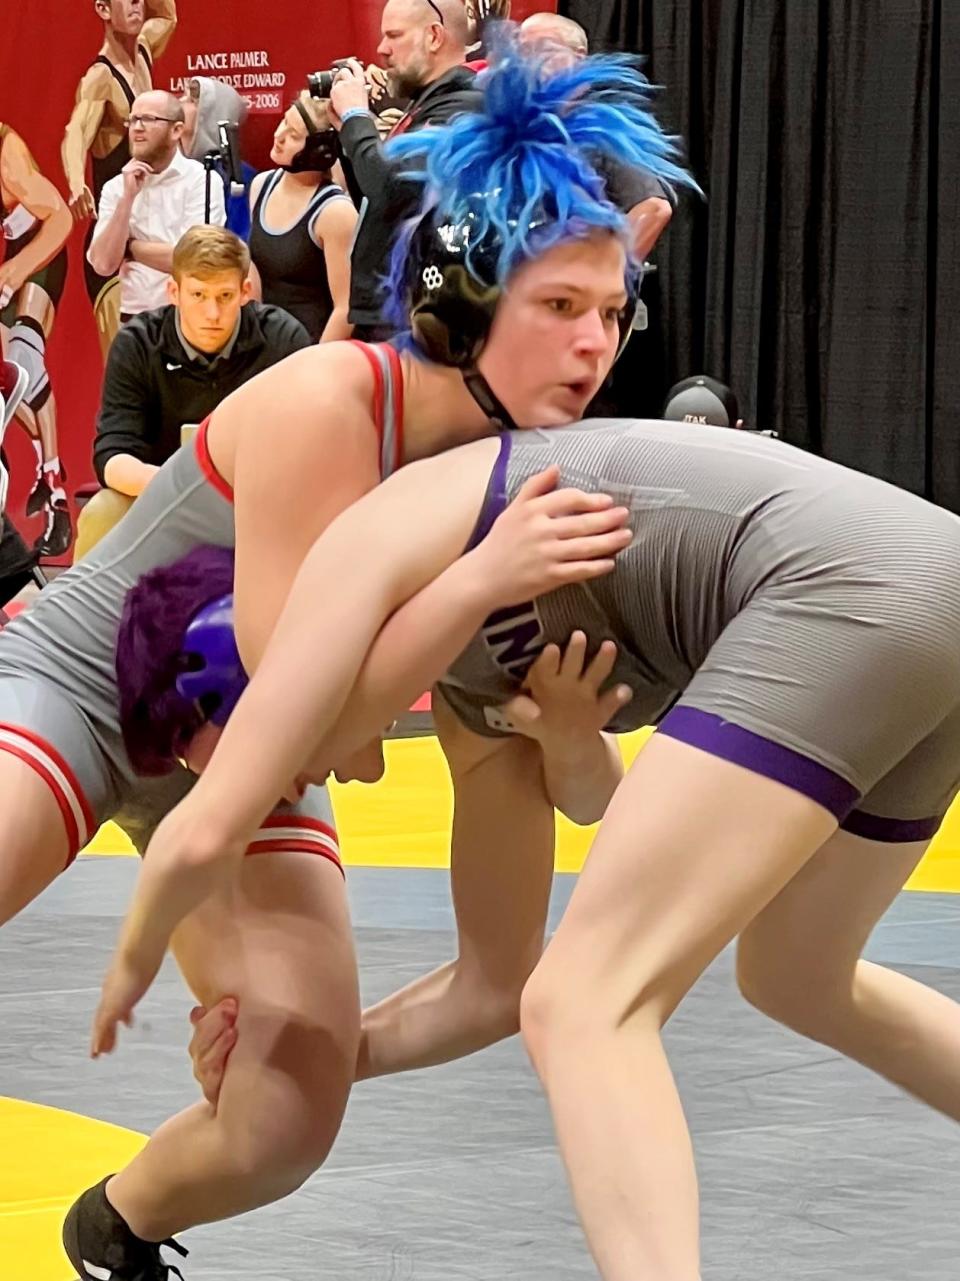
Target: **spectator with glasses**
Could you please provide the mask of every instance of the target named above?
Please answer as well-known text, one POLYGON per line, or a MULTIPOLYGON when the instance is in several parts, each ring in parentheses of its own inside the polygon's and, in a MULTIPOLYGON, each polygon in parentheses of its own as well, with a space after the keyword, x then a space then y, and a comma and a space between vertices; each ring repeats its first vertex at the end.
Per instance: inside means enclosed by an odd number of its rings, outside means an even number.
MULTIPOLYGON (((180 145, 185 120, 183 106, 174 95, 156 89, 140 95, 133 103, 128 124, 131 158, 118 175, 105 184, 100 199, 97 224, 86 256, 91 267, 102 276, 121 275, 121 321, 166 303, 174 246, 188 229, 205 221, 206 177, 202 164, 183 155, 180 145)), ((222 183, 211 183, 210 223, 223 227, 226 220, 222 183)))
MULTIPOLYGON (((353 248, 349 320, 357 338, 376 340, 390 336, 381 316, 383 277, 387 274, 389 254, 398 226, 416 211, 421 193, 415 184, 402 178, 398 167, 385 158, 377 125, 370 109, 370 91, 362 65, 352 61, 338 73, 331 95, 331 121, 340 134, 344 173, 352 196, 361 206, 361 219, 353 248)), ((377 52, 387 72, 390 97, 408 101, 408 108, 392 130, 391 136, 447 122, 456 114, 479 110, 483 98, 474 73, 464 66, 469 27, 463 0, 387 0, 381 19, 381 41, 377 52)))

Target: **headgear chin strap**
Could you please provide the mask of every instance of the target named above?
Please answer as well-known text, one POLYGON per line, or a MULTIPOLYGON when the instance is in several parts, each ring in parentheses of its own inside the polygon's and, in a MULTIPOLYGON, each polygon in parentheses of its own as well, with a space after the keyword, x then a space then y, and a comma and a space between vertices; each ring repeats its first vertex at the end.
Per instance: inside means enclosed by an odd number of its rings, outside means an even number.
POLYGON ((517 427, 509 412, 500 400, 482 373, 478 369, 462 370, 462 378, 467 389, 476 403, 498 431, 515 431, 517 427))
POLYGON ((339 148, 337 131, 332 128, 318 129, 302 102, 296 99, 293 105, 301 117, 306 127, 307 135, 303 148, 289 165, 280 166, 290 172, 328 172, 339 159, 339 148))

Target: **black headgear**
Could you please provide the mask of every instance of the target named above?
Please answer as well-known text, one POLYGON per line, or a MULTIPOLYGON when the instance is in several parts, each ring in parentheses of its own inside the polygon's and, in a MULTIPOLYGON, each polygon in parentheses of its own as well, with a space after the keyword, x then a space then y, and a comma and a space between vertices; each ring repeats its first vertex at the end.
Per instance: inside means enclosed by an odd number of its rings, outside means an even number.
MULTIPOLYGON (((409 321, 414 338, 432 361, 461 369, 467 387, 484 412, 510 430, 515 424, 476 365, 487 341, 503 290, 498 280, 499 235, 492 229, 480 241, 473 236, 479 220, 471 212, 455 223, 434 212, 426 214, 414 232, 408 249, 409 321)), ((639 298, 640 273, 631 273, 627 283, 629 298, 620 318, 620 342, 616 358, 621 355, 631 332, 639 298)), ((545 215, 530 226, 546 225, 549 220, 545 215)))
POLYGON ((339 159, 338 133, 334 128, 317 129, 303 103, 297 99, 293 104, 306 125, 307 135, 303 148, 289 165, 282 166, 290 172, 328 172, 339 159))

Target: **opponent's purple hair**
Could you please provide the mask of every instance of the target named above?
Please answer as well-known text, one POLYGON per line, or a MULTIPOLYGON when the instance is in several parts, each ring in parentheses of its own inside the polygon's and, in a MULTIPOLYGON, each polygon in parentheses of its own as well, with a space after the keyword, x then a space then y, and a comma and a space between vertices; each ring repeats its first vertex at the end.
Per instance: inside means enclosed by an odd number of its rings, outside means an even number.
POLYGON ((208 604, 234 590, 234 550, 206 545, 195 549, 176 562, 147 572, 127 594, 119 626, 115 652, 120 721, 124 744, 135 771, 142 776, 159 776, 170 772, 175 766, 179 748, 204 724, 204 717, 195 704, 177 692, 176 677, 185 669, 182 654, 185 630, 195 615, 208 604))

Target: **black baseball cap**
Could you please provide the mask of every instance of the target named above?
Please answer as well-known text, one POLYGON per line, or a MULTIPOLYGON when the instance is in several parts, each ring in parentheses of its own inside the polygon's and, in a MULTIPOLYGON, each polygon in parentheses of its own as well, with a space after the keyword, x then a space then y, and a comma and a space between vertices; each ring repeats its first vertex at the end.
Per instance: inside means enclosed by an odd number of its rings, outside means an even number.
POLYGON ((662 415, 665 420, 708 424, 722 427, 737 427, 740 417, 737 399, 732 390, 726 385, 708 376, 693 376, 675 384, 667 394, 662 415))

